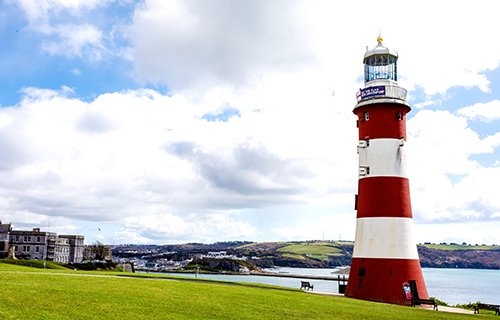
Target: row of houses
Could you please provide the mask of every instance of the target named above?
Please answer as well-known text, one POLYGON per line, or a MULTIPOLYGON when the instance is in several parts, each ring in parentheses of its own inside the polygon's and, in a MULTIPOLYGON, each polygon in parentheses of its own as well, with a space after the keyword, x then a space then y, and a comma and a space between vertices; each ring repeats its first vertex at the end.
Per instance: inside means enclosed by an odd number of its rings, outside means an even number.
POLYGON ((22 230, 13 230, 11 223, 3 224, 0 220, 0 257, 14 256, 21 259, 38 260, 51 261, 63 263, 81 263, 84 258, 84 236, 80 235, 58 235, 53 232, 40 231, 40 228, 34 228, 30 231, 22 230))

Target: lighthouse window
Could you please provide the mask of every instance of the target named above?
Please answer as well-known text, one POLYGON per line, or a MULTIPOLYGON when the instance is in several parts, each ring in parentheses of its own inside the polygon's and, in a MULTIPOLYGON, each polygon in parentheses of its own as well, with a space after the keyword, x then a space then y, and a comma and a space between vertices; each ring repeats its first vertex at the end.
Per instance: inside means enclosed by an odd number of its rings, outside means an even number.
POLYGON ((365 276, 366 272, 366 269, 364 268, 360 268, 358 272, 358 276, 361 277, 365 276))
POLYGON ((369 112, 365 112, 364 115, 364 121, 368 121, 369 119, 369 112))
POLYGON ((365 61, 365 82, 381 79, 386 80, 392 80, 397 81, 397 70, 396 65, 397 61, 397 57, 389 55, 385 55, 381 56, 375 56, 367 57, 365 61))
POLYGON ((369 142, 371 141, 368 140, 360 140, 358 144, 358 147, 361 148, 365 148, 369 146, 369 142))
POLYGON ((399 120, 403 120, 403 116, 402 111, 398 111, 397 114, 397 119, 399 120))
POLYGON ((359 174, 360 176, 364 176, 369 175, 370 171, 370 167, 366 166, 360 166, 359 169, 359 174))

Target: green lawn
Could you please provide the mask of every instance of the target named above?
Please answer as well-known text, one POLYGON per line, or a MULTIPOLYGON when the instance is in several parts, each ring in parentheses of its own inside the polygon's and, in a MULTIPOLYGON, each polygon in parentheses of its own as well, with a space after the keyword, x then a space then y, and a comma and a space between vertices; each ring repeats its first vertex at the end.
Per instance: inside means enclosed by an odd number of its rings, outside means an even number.
POLYGON ((63 272, 56 270, 49 271, 0 263, 0 278, 3 284, 0 302, 0 319, 171 319, 348 319, 478 319, 497 318, 487 315, 471 316, 445 313, 357 300, 341 297, 314 295, 291 289, 276 289, 271 287, 187 280, 172 280, 147 277, 114 277, 111 272, 63 272))

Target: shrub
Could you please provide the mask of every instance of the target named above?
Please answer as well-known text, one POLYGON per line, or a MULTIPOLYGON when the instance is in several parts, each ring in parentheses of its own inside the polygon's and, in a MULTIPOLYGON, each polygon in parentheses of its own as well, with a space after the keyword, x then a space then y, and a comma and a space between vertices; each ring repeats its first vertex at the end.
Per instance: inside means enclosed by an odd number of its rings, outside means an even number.
POLYGON ((435 297, 430 297, 430 300, 434 301, 437 305, 444 306, 449 306, 448 303, 445 302, 435 297))
POLYGON ((80 270, 90 271, 99 270, 116 270, 117 268, 117 263, 110 261, 98 261, 92 262, 88 261, 88 262, 76 264, 72 264, 71 267, 80 270))

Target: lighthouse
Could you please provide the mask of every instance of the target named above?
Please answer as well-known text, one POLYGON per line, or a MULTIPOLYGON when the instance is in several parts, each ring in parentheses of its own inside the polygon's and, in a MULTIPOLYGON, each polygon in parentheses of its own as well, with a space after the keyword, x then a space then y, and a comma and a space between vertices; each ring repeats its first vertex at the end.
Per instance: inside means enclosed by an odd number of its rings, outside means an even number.
POLYGON ((357 212, 355 241, 349 278, 345 295, 353 298, 405 305, 411 304, 412 298, 429 299, 421 269, 416 244, 413 238, 413 224, 410 195, 406 163, 406 114, 412 109, 406 101, 407 91, 398 85, 397 65, 398 53, 384 46, 379 35, 376 48, 366 51, 364 58, 364 88, 360 89, 357 95, 357 103, 352 112, 356 115, 359 134, 358 148, 359 164, 358 193, 355 198, 355 208, 357 212))

